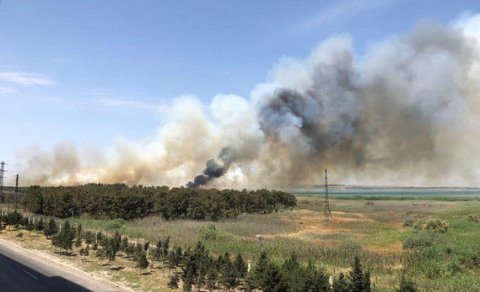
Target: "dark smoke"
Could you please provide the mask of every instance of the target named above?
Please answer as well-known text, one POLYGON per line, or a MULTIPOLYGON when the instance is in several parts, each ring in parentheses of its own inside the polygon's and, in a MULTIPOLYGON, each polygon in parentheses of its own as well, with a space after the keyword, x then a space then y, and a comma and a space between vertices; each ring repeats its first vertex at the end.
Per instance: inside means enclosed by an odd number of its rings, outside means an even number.
POLYGON ((193 181, 188 182, 187 185, 188 188, 193 188, 205 185, 210 181, 215 178, 221 177, 228 169, 230 165, 234 159, 234 151, 229 147, 224 147, 221 151, 218 157, 223 163, 223 165, 219 163, 213 159, 211 159, 206 162, 206 167, 201 175, 196 176, 193 181))

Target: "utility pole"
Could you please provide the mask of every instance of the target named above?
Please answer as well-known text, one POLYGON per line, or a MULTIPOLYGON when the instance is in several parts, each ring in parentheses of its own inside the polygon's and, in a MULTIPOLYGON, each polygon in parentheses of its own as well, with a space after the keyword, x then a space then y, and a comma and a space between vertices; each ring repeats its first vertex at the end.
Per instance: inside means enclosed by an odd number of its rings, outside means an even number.
POLYGON ((15 210, 17 209, 18 193, 18 186, 19 176, 17 173, 16 177, 15 192, 15 210))
POLYGON ((5 199, 3 191, 4 183, 4 179, 5 167, 6 163, 2 161, 1 163, 0 161, 0 197, 1 203, 5 203, 5 199))
POLYGON ((325 194, 324 211, 324 216, 330 217, 331 216, 331 212, 329 202, 328 184, 327 168, 326 170, 325 168, 325 194))

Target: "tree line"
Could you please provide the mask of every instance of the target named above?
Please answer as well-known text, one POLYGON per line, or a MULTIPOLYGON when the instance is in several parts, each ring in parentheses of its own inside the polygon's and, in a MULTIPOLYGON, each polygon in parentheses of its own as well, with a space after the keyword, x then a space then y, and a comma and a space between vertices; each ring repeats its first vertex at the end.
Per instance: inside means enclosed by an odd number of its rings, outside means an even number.
POLYGON ((63 218, 88 214, 96 218, 121 218, 126 220, 153 215, 160 215, 167 220, 174 219, 214 220, 233 217, 243 213, 268 213, 296 206, 296 198, 292 194, 280 191, 262 189, 258 190, 246 190, 183 188, 175 188, 148 186, 128 186, 124 184, 89 184, 78 186, 69 186, 49 187, 31 186, 23 197, 23 207, 34 213, 63 218))
MULTIPOLYGON (((240 254, 233 255, 229 253, 215 256, 210 253, 200 241, 193 247, 183 248, 179 246, 171 246, 169 237, 161 240, 154 246, 147 242, 141 244, 132 242, 126 237, 117 232, 110 236, 102 233, 93 233, 82 229, 81 225, 73 226, 67 220, 58 225, 53 218, 47 221, 39 219, 35 222, 24 217, 19 213, 15 211, 0 217, 0 232, 4 225, 11 225, 41 232, 51 241, 52 245, 72 254, 74 244, 79 250, 80 257, 93 255, 110 263, 115 260, 118 255, 133 260, 140 271, 156 265, 168 270, 169 279, 168 286, 173 289, 182 284, 183 291, 189 291, 205 289, 211 291, 220 289, 228 291, 238 290, 247 291, 253 291, 258 290, 270 292, 305 291, 365 292, 371 290, 370 273, 363 268, 359 258, 355 256, 351 269, 345 274, 341 273, 336 277, 330 277, 324 269, 318 266, 312 261, 306 264, 299 262, 294 253, 282 263, 270 259, 266 252, 262 251, 252 267, 240 254)), ((412 285, 402 278, 401 291, 415 291, 412 285)))

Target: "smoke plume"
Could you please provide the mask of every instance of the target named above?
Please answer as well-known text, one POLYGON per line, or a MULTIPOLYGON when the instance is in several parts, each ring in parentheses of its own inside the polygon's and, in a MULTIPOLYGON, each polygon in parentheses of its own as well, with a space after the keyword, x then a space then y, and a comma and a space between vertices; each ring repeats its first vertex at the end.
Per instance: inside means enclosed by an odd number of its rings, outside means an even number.
POLYGON ((190 179, 189 187, 208 185, 234 188, 281 187, 319 183, 325 167, 342 183, 405 185, 478 185, 480 170, 476 163, 480 157, 477 147, 480 130, 480 15, 462 18, 448 27, 425 22, 418 24, 411 33, 393 37, 377 43, 364 55, 355 55, 349 36, 336 36, 324 41, 304 61, 284 57, 271 72, 267 82, 257 85, 248 99, 233 95, 216 95, 208 107, 192 96, 176 98, 169 107, 170 119, 146 140, 133 142, 119 139, 106 153, 95 150, 78 150, 75 146, 60 144, 52 152, 30 149, 26 150, 28 159, 19 162, 29 183, 54 184, 71 184, 95 181, 102 182, 122 182, 132 184, 155 184, 182 185, 190 179), (78 159, 79 155, 91 158, 86 161, 78 159))

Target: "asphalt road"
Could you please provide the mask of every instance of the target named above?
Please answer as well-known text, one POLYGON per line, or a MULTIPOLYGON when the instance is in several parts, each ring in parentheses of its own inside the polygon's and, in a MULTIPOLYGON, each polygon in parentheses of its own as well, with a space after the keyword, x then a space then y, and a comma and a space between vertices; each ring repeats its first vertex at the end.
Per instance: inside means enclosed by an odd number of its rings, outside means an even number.
POLYGON ((110 282, 100 279, 94 279, 87 274, 79 270, 73 269, 53 260, 44 257, 40 257, 33 252, 14 245, 7 241, 0 239, 0 292, 42 292, 61 291, 74 292, 97 291, 130 291, 117 286, 110 282))

